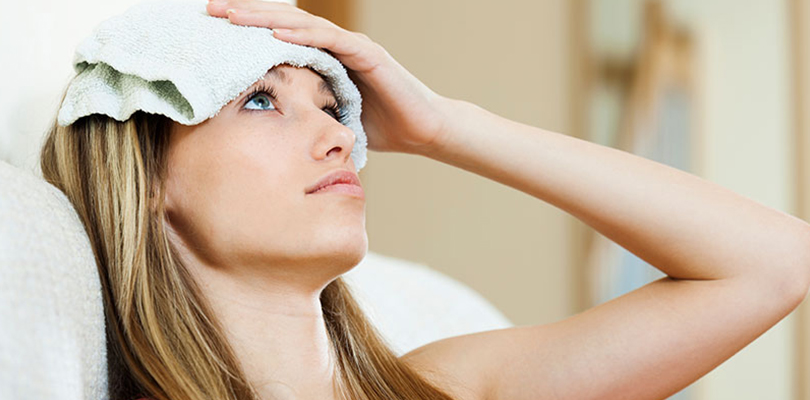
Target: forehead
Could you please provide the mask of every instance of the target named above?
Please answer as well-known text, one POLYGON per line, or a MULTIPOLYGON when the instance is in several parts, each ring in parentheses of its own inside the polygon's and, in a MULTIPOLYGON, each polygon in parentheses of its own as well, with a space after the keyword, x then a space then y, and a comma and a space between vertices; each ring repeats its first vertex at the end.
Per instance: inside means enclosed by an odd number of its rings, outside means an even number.
POLYGON ((291 75, 297 73, 292 71, 297 70, 306 70, 305 74, 309 74, 317 76, 318 82, 318 93, 332 97, 336 97, 334 90, 332 88, 327 82, 322 75, 307 67, 295 67, 284 65, 280 65, 270 69, 262 80, 269 81, 277 81, 282 82, 288 85, 292 85, 294 79, 291 75))

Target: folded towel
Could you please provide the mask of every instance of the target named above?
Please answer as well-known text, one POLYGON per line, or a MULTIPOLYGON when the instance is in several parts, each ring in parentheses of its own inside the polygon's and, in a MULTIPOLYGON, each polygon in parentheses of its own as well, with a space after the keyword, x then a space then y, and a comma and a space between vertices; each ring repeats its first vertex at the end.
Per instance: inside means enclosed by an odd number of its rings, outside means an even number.
POLYGON ((362 98, 359 91, 340 62, 324 50, 282 41, 273 37, 272 29, 232 24, 227 19, 209 16, 204 1, 161 1, 142 2, 131 7, 124 13, 104 21, 76 49, 73 64, 77 74, 69 85, 57 119, 59 125, 66 126, 83 116, 99 113, 124 121, 137 110, 164 115, 184 125, 194 125, 216 115, 222 107, 264 76, 269 69, 279 64, 287 64, 298 67, 309 67, 320 73, 335 92, 338 105, 346 114, 340 122, 355 131, 356 139, 351 155, 358 171, 365 166, 367 139, 360 119, 362 98))

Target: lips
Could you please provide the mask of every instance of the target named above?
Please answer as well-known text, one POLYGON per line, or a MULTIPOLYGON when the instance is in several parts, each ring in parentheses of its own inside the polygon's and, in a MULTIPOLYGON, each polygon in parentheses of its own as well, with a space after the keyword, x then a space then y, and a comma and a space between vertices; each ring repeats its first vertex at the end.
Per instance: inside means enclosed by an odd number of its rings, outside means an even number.
POLYGON ((357 175, 347 170, 339 170, 329 174, 307 189, 306 194, 309 194, 328 186, 336 184, 349 184, 359 186, 361 186, 360 181, 357 175))

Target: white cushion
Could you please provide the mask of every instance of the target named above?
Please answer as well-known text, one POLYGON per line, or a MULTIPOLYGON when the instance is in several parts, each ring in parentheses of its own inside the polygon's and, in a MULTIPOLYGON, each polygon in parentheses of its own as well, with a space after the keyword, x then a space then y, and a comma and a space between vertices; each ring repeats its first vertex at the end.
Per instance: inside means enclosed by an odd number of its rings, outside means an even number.
POLYGON ((64 194, 40 178, 0 161, 0 372, 0 399, 102 399, 105 395, 107 382, 105 330, 100 282, 89 240, 77 215, 64 194))
POLYGON ((355 294, 361 306, 398 355, 403 354, 422 345, 444 338, 476 332, 511 327, 512 323, 496 308, 483 297, 464 284, 422 264, 368 252, 365 258, 353 269, 343 275, 355 294))
MULTIPOLYGON (((106 399, 107 379, 105 332, 100 282, 88 238, 72 206, 61 192, 39 177, 0 161, 0 399, 106 399)), ((466 286, 424 265, 369 252, 362 262, 344 276, 364 310, 399 355, 427 343, 451 336, 511 326, 510 322, 481 296, 466 286)))

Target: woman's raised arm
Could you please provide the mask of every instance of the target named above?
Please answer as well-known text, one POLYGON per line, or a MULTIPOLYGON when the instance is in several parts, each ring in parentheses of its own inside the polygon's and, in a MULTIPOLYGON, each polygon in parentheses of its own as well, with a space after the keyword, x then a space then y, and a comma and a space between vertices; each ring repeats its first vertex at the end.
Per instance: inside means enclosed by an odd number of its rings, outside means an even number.
POLYGON ((719 365, 790 313, 806 296, 810 282, 810 226, 802 220, 760 204, 697 176, 623 151, 511 121, 466 101, 446 100, 446 125, 435 142, 420 149, 418 153, 506 184, 565 210, 668 275, 635 291, 557 323, 482 333, 430 344, 405 356, 414 359, 451 359, 457 354, 481 353, 486 360, 476 359, 482 379, 487 380, 488 399, 661 399, 675 393, 719 365), (469 350, 485 342, 487 350, 469 350))
POLYGON ((806 295, 810 284, 810 226, 801 220, 762 205, 698 177, 636 155, 505 119, 473 104, 438 96, 402 67, 384 49, 364 35, 348 31, 290 5, 252 0, 231 0, 208 4, 210 14, 228 18, 233 23, 274 28, 279 39, 327 49, 346 66, 363 95, 363 121, 370 150, 421 154, 508 185, 565 210, 668 275, 632 292, 554 324, 510 328, 453 337, 427 344, 401 357, 430 376, 438 371, 438 382, 460 399, 517 400, 558 399, 662 399, 687 386, 743 348, 792 311, 806 295), (277 28, 293 29, 292 35, 277 28))

